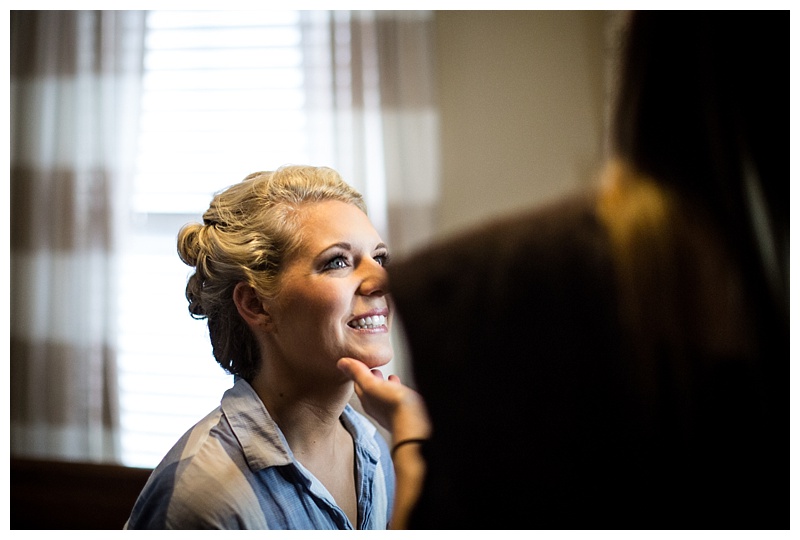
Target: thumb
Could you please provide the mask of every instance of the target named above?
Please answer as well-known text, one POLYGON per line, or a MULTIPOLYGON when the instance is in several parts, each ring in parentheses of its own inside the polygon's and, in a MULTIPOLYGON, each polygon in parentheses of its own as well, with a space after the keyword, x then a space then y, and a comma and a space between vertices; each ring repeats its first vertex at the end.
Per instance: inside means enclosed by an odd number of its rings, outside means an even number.
POLYGON ((349 358, 340 358, 337 362, 337 368, 352 378, 352 365, 353 359, 349 358))
POLYGON ((363 375, 363 371, 368 371, 368 368, 362 363, 352 358, 344 357, 337 361, 337 368, 347 375, 350 378, 355 380, 359 375, 363 375))

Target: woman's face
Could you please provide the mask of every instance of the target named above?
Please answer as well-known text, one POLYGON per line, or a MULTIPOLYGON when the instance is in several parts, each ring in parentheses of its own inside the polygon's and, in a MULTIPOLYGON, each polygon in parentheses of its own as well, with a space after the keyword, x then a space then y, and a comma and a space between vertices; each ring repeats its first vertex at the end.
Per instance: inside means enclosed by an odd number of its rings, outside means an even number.
POLYGON ((338 201, 324 201, 303 206, 300 210, 300 229, 303 241, 296 253, 288 259, 279 280, 279 287, 275 297, 265 302, 271 319, 270 339, 273 346, 273 353, 291 366, 304 372, 320 368, 341 375, 335 367, 338 359, 345 356, 360 360, 371 368, 382 366, 391 360, 393 353, 389 335, 391 315, 387 287, 387 275, 384 265, 388 257, 388 250, 366 215, 354 205, 338 201))

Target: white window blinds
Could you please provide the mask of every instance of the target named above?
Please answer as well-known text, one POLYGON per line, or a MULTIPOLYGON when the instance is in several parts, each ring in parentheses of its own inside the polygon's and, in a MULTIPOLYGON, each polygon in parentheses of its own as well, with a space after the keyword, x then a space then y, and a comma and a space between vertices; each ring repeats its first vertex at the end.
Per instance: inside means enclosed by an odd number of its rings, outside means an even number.
POLYGON ((122 463, 131 466, 153 467, 188 428, 218 405, 222 394, 233 382, 213 359, 205 322, 191 319, 183 292, 190 270, 177 257, 175 242, 178 229, 186 222, 199 220, 215 192, 258 170, 272 169, 286 163, 310 163, 300 17, 299 11, 254 11, 152 11, 148 15, 137 164, 130 201, 128 230, 121 260, 118 335, 122 463))

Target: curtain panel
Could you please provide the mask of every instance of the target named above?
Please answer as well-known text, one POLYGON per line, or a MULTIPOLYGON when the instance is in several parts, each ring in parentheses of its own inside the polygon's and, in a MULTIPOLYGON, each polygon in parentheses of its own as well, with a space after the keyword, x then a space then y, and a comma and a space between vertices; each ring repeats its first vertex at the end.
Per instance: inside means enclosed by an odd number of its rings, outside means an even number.
POLYGON ((122 204, 120 198, 129 179, 141 67, 144 12, 108 11, 10 11, 11 86, 10 241, 10 443, 11 455, 101 461, 117 461, 118 404, 114 345, 115 326, 114 283, 116 239, 122 204))
POLYGON ((433 11, 396 11, 389 17, 378 16, 378 65, 382 66, 380 81, 383 119, 383 142, 385 153, 388 237, 396 253, 403 254, 423 245, 433 238, 436 227, 437 207, 440 197, 440 136, 436 86, 435 43, 433 11))
POLYGON ((439 124, 436 93, 434 19, 433 11, 395 10, 373 11, 303 11, 303 36, 308 104, 312 125, 312 155, 320 155, 322 162, 332 164, 364 194, 373 223, 386 239, 395 254, 402 254, 424 243, 433 237, 439 192, 439 124), (314 134, 321 140, 314 145, 314 134))

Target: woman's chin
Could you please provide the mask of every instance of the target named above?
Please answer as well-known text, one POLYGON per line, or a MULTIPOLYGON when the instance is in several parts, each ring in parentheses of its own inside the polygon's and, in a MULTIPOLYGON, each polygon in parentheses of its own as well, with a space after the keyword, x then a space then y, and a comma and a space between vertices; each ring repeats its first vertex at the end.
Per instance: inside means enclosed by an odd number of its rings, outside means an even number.
POLYGON ((392 360, 394 351, 390 350, 385 352, 372 354, 366 354, 352 357, 360 361, 369 368, 372 369, 378 368, 387 365, 392 360))

